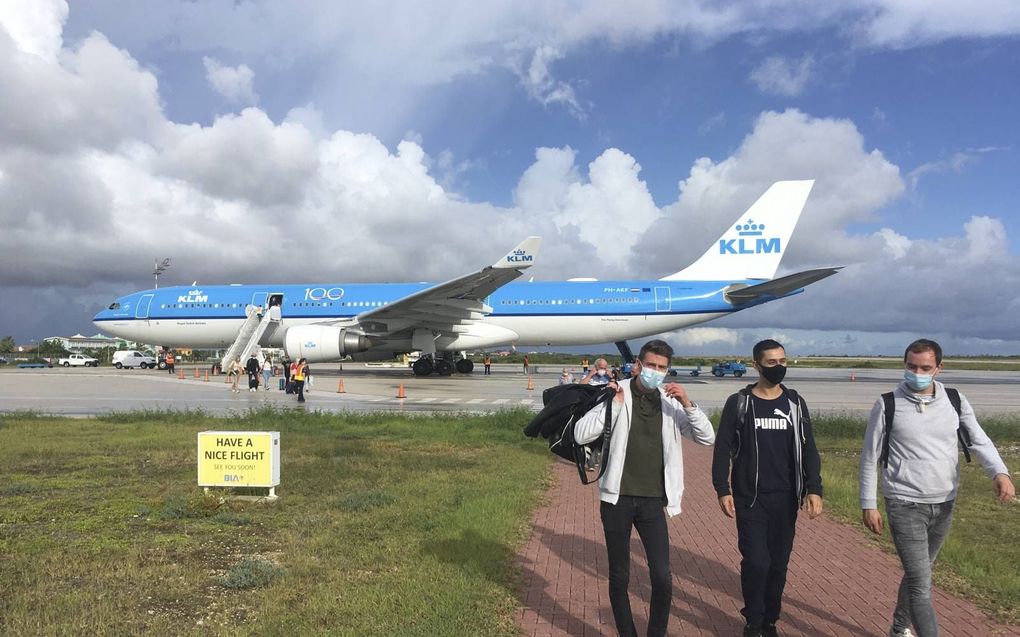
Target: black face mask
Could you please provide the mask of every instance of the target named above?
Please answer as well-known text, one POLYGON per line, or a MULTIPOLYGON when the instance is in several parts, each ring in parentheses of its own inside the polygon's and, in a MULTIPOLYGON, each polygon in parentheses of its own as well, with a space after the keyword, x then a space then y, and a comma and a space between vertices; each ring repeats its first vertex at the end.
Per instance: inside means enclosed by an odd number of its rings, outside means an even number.
POLYGON ((774 385, 780 384, 785 377, 787 369, 787 367, 782 365, 777 365, 770 367, 759 366, 758 369, 762 377, 770 383, 774 385))

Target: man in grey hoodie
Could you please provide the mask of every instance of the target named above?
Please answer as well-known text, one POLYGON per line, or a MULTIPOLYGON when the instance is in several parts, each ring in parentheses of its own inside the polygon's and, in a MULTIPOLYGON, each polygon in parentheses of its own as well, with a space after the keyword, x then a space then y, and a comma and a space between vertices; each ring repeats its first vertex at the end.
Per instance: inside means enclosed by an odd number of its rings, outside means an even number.
POLYGON ((890 632, 891 637, 912 637, 911 624, 919 637, 937 637, 939 631, 931 595, 931 570, 940 548, 949 531, 959 483, 958 428, 969 442, 968 447, 994 482, 997 498, 1004 504, 1015 498, 1015 489, 1007 469, 994 445, 979 425, 969 402, 961 394, 959 415, 944 385, 934 379, 941 371, 942 351, 937 342, 921 339, 910 344, 904 353, 905 379, 893 392, 893 427, 887 432, 885 399, 878 399, 871 412, 860 459, 860 501, 864 525, 875 534, 882 533, 883 521, 877 506, 878 463, 882 463, 881 480, 891 534, 904 570, 890 632))

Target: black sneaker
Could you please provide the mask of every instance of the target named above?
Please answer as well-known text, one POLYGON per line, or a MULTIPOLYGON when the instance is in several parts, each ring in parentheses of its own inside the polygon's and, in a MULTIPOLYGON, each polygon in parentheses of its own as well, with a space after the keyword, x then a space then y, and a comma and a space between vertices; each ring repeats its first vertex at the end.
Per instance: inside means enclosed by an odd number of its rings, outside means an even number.
POLYGON ((745 624, 742 635, 745 637, 763 637, 764 635, 761 625, 751 624, 745 624))
POLYGON ((775 623, 766 623, 762 626, 761 633, 762 637, 779 637, 775 623))

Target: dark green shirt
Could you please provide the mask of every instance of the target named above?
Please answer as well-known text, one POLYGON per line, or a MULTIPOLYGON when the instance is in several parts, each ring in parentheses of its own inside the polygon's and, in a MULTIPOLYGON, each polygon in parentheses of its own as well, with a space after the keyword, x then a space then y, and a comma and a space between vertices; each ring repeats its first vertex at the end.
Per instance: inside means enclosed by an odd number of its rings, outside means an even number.
POLYGON ((620 487, 621 495, 652 497, 665 497, 662 431, 662 411, 660 394, 657 389, 649 390, 644 387, 639 379, 635 379, 629 384, 632 389, 633 405, 630 428, 620 487))

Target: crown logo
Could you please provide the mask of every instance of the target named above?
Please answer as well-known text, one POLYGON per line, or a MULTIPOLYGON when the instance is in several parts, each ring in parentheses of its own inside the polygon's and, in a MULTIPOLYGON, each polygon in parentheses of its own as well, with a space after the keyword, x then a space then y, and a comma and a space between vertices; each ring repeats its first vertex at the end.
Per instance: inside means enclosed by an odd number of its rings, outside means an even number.
POLYGON ((525 254, 525 251, 521 249, 517 249, 513 251, 513 254, 516 256, 520 256, 525 254))
POLYGON ((765 226, 764 224, 755 224, 752 219, 748 219, 743 225, 738 223, 735 227, 739 236, 762 236, 765 226))

